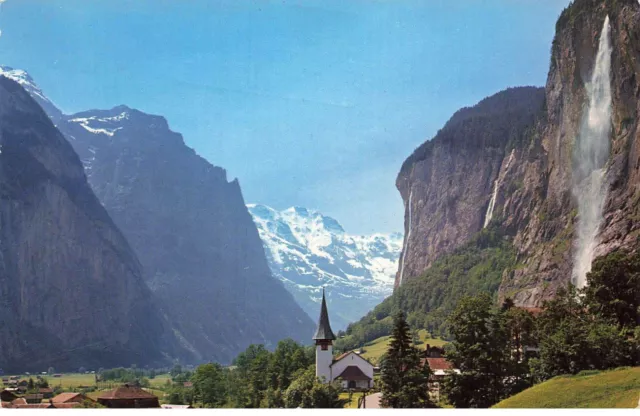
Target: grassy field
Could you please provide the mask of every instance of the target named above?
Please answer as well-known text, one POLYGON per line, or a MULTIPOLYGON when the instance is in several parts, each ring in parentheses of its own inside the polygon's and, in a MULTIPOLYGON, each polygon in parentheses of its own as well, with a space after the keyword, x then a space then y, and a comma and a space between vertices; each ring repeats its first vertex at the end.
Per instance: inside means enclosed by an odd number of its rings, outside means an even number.
MULTIPOLYGON (((48 382, 51 387, 60 386, 64 389, 71 389, 83 386, 96 386, 95 375, 93 374, 68 373, 61 376, 62 377, 43 376, 48 382)), ((155 389, 163 388, 168 380, 170 380, 170 374, 161 374, 163 375, 158 375, 154 378, 149 380, 151 387, 155 389)), ((30 377, 35 379, 36 375, 22 375, 20 379, 29 379, 30 377)), ((114 381, 113 384, 117 384, 119 383, 114 381)))
POLYGON ((95 378, 95 374, 81 374, 64 374, 60 377, 45 376, 44 378, 46 379, 51 387, 60 386, 65 389, 77 387, 82 386, 96 386, 95 378))
MULTIPOLYGON (((361 356, 375 364, 378 364, 379 358, 386 352, 390 340, 390 336, 384 336, 369 343, 364 346, 365 352, 361 356)), ((420 349, 424 349, 427 343, 434 346, 443 346, 446 342, 440 339, 431 338, 429 334, 426 330, 419 330, 419 337, 422 343, 416 346, 420 349)))
POLYGON ((495 405, 494 408, 637 408, 640 395, 640 367, 633 367, 600 372, 584 372, 574 376, 559 376, 524 391, 495 405))

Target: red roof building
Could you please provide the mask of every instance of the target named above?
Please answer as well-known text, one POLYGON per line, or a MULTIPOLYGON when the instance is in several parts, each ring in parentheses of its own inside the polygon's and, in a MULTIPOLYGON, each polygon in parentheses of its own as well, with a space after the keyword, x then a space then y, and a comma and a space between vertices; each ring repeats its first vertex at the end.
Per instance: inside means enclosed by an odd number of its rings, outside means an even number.
POLYGON ((99 396, 97 402, 109 408, 160 408, 158 397, 146 391, 139 387, 131 386, 125 383, 125 385, 111 391, 106 392, 99 396))

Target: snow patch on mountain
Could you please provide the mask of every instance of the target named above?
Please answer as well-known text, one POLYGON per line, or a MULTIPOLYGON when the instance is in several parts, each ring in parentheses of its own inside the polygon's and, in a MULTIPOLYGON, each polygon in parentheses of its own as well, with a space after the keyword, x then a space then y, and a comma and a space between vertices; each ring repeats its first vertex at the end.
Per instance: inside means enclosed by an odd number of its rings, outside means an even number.
POLYGON ((317 316, 323 286, 327 291, 334 329, 344 329, 349 322, 357 320, 392 293, 395 275, 402 246, 402 235, 398 233, 386 234, 380 233, 362 236, 348 234, 336 220, 315 211, 300 207, 293 207, 279 212, 265 205, 247 204, 260 234, 273 274, 282 281, 306 312, 312 317, 317 316))
POLYGON ((77 123, 90 133, 97 134, 103 134, 109 136, 113 136, 115 132, 123 128, 120 124, 120 122, 129 118, 129 113, 125 111, 113 117, 99 117, 95 116, 87 117, 79 117, 70 119, 68 122, 77 123))

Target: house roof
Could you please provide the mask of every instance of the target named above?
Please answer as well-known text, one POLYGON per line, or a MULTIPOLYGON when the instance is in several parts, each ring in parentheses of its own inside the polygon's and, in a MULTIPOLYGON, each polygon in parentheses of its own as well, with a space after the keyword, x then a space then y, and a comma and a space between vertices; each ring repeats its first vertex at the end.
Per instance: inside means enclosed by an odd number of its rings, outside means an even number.
POLYGON ((67 392, 63 393, 61 393, 57 395, 51 399, 54 404, 58 404, 67 402, 77 397, 78 396, 83 396, 81 393, 67 392))
POLYGON ((329 318, 326 303, 324 289, 323 287, 323 292, 321 308, 317 329, 315 334, 312 340, 335 340, 336 338, 330 326, 329 318))
POLYGON ((43 394, 27 394, 23 397, 28 400, 29 399, 43 399, 43 394))
POLYGON ((353 351, 349 351, 344 353, 333 359, 331 366, 345 358, 351 354, 353 354, 357 356, 372 366, 374 366, 370 361, 358 354, 353 351))
POLYGON ((124 386, 121 386, 113 390, 105 392, 97 398, 99 399, 108 400, 116 400, 123 399, 121 400, 132 399, 158 399, 158 397, 146 391, 139 387, 131 386, 125 384, 124 386))
POLYGON ((425 360, 429 365, 430 369, 434 371, 441 370, 452 370, 453 366, 451 362, 450 362, 444 358, 426 358, 425 360))
POLYGON ((346 352, 333 359, 333 362, 336 362, 341 360, 351 353, 353 352, 351 351, 347 352, 346 352))
POLYGON ((41 387, 40 389, 39 387, 39 392, 42 393, 52 393, 54 389, 46 387, 41 387))
POLYGON ((371 378, 364 374, 360 368, 356 366, 347 366, 343 372, 335 378, 340 378, 344 380, 371 380, 371 378))

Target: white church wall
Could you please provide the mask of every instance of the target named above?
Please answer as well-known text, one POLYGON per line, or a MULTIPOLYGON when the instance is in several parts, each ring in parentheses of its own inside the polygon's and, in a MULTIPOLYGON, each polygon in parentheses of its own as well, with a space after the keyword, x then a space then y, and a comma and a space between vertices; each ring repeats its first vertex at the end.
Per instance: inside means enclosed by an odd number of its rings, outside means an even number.
POLYGON ((331 366, 333 359, 333 351, 331 345, 327 346, 327 350, 323 350, 321 346, 317 344, 316 349, 316 376, 320 378, 320 379, 324 378, 325 381, 328 382, 332 381, 331 374, 331 366))
POLYGON ((374 366, 364 359, 358 355, 353 352, 352 351, 349 355, 334 363, 331 368, 331 380, 333 380, 339 376, 348 366, 355 366, 359 367, 362 372, 366 375, 371 378, 371 385, 368 387, 373 387, 373 382, 374 366))

